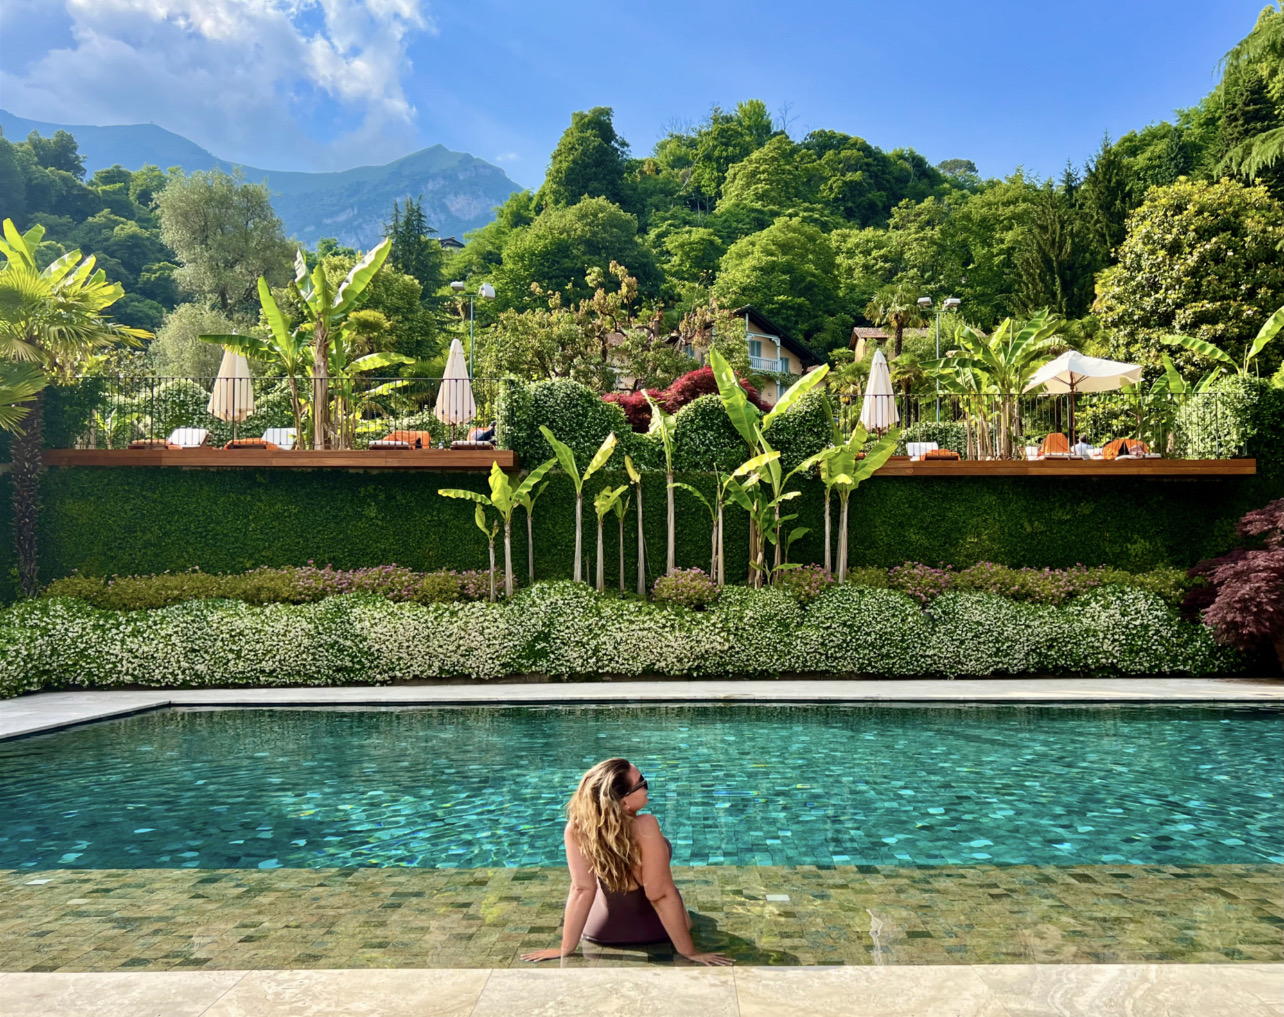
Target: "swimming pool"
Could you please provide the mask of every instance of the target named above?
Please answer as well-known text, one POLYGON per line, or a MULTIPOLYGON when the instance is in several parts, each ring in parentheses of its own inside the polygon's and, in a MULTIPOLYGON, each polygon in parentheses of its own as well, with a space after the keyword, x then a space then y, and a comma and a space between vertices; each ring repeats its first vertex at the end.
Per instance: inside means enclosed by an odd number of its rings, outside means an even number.
POLYGON ((166 710, 0 744, 0 869, 127 868, 539 867, 561 865, 561 807, 582 770, 601 757, 624 754, 650 780, 651 806, 674 845, 676 864, 700 866, 901 865, 1188 865, 1284 863, 1284 712, 1258 707, 784 706, 726 706, 166 710))

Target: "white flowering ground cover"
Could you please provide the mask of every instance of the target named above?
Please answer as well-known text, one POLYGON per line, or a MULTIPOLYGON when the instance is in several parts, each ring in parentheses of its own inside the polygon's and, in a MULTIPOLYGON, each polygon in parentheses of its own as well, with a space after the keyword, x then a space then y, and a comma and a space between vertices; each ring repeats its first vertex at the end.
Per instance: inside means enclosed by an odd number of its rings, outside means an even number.
POLYGON ((702 611, 600 595, 584 585, 556 581, 521 591, 511 603, 409 604, 364 594, 336 596, 313 604, 255 606, 228 600, 197 600, 148 611, 103 611, 71 598, 32 599, 0 611, 0 696, 56 688, 381 684, 420 678, 498 679, 508 675, 541 674, 561 678, 593 678, 600 675, 686 677, 771 677, 789 673, 897 677, 1024 674, 1199 675, 1234 672, 1243 662, 1235 652, 1215 645, 1205 627, 1184 621, 1157 596, 1138 589, 1104 586, 1058 607, 1024 603, 985 593, 959 592, 938 596, 926 607, 898 591, 851 586, 827 588, 813 603, 802 605, 785 590, 727 587, 716 604, 702 611))

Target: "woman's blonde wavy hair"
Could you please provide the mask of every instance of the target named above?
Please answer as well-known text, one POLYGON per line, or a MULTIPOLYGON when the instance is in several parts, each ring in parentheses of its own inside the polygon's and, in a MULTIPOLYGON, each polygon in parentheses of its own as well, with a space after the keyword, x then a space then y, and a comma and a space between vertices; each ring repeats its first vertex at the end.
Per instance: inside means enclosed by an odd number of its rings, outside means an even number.
POLYGON ((633 881, 633 872, 640 863, 640 851, 631 835, 632 817, 622 808, 621 799, 630 790, 627 779, 630 763, 622 758, 611 758, 598 763, 585 773, 566 807, 566 811, 576 843, 595 874, 609 891, 626 892, 633 881))

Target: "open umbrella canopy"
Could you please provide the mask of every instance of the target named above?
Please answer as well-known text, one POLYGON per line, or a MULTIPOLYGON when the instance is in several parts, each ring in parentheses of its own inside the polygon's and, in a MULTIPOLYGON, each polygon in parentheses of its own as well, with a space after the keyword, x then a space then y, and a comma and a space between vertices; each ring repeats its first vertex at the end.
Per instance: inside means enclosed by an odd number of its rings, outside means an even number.
POLYGON ((1073 351, 1068 351, 1042 367, 1032 377, 1023 391, 1044 387, 1048 393, 1070 393, 1100 391, 1119 389, 1127 384, 1136 384, 1140 381, 1142 366, 1092 357, 1073 351))
POLYGON ((255 406, 251 377, 247 361, 243 355, 225 349, 207 408, 211 415, 223 421, 235 423, 243 420, 254 412, 255 406))
POLYGON ((895 395, 886 358, 881 350, 876 350, 871 365, 860 416, 860 423, 869 431, 883 432, 896 424, 899 418, 895 395))
POLYGON ((434 408, 434 414, 438 420, 451 425, 463 424, 473 420, 477 412, 469 378, 467 360, 459 339, 453 339, 451 345, 441 386, 434 408))

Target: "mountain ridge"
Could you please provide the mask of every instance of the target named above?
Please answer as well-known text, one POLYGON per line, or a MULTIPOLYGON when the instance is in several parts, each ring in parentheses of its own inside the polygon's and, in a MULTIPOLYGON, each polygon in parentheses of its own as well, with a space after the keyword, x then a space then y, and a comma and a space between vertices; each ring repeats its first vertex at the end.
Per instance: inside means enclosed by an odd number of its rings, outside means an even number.
POLYGON ((154 124, 100 126, 59 124, 26 119, 0 108, 0 130, 12 141, 22 140, 34 129, 46 137, 61 129, 75 136, 88 175, 117 163, 133 171, 148 163, 167 169, 177 165, 187 172, 216 169, 231 172, 239 169, 250 182, 265 181, 287 234, 311 246, 324 236, 335 236, 341 244, 366 249, 382 238, 384 221, 390 216, 393 202, 421 196, 427 221, 442 236, 460 236, 491 221, 494 208, 520 187, 496 166, 470 154, 433 145, 387 163, 327 172, 268 170, 222 159, 186 138, 154 124))

